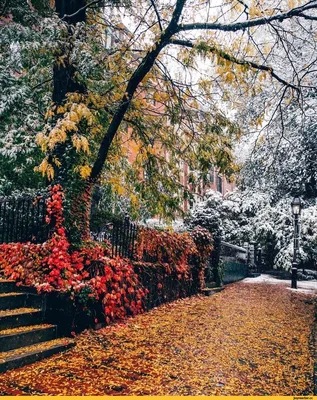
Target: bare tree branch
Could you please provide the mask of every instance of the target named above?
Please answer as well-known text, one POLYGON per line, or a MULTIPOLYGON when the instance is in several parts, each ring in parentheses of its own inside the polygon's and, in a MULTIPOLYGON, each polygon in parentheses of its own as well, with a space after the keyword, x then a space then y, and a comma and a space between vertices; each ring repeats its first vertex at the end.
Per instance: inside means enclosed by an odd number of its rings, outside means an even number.
POLYGON ((267 24, 271 22, 276 21, 281 22, 296 16, 304 18, 303 12, 308 10, 317 9, 317 0, 312 0, 304 5, 299 7, 294 8, 286 12, 266 17, 257 18, 241 22, 229 24, 213 23, 202 23, 182 24, 178 26, 177 32, 193 30, 212 30, 231 31, 235 31, 242 30, 253 27, 267 24))
POLYGON ((33 91, 37 88, 45 84, 46 83, 51 82, 53 78, 53 76, 51 76, 51 77, 43 81, 32 87, 31 86, 31 91, 33 91))
POLYGON ((92 1, 76 11, 75 13, 69 15, 65 15, 60 19, 63 20, 69 18, 71 18, 75 16, 79 13, 85 10, 93 5, 97 4, 102 2, 104 0, 94 0, 92 1))
MULTIPOLYGON (((298 91, 299 87, 292 84, 286 81, 274 72, 272 67, 255 63, 255 62, 243 60, 238 59, 233 56, 226 53, 222 50, 217 49, 217 48, 212 46, 208 46, 208 50, 212 53, 218 54, 221 57, 226 60, 239 65, 245 65, 255 69, 264 71, 268 72, 271 76, 287 87, 293 88, 294 90, 298 91)), ((192 48, 199 48, 191 42, 186 40, 171 39, 169 44, 184 46, 192 48)))
POLYGON ((163 28, 161 23, 161 19, 157 8, 155 2, 155 0, 150 0, 151 3, 155 11, 155 13, 157 17, 158 23, 161 31, 163 31, 163 28))
POLYGON ((308 20, 310 20, 317 21, 317 17, 316 17, 302 13, 301 16, 302 17, 308 20))

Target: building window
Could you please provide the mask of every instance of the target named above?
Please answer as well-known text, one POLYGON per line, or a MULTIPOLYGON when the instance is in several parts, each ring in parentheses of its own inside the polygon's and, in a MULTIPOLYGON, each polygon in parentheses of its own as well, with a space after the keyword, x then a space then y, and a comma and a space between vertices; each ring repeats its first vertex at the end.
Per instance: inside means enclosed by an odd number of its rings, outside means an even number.
POLYGON ((219 176, 217 176, 217 192, 218 190, 221 194, 222 192, 222 178, 219 176))

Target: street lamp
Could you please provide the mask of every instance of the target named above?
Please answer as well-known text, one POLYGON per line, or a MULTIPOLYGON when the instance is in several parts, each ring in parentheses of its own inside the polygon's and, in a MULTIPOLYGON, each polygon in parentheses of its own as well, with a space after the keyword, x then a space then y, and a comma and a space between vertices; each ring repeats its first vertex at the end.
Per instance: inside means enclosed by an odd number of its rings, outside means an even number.
POLYGON ((293 253, 292 270, 292 280, 291 287, 296 289, 297 287, 297 272, 298 262, 299 240, 299 217, 301 213, 302 204, 300 198, 296 197, 295 197, 292 202, 291 204, 293 217, 294 217, 294 249, 293 253))

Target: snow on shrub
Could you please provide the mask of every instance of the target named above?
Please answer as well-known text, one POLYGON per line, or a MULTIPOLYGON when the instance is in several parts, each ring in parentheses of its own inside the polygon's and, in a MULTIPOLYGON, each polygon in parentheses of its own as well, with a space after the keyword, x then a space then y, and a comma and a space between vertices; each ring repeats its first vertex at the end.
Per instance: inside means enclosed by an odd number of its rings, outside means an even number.
MULTIPOLYGON (((284 198, 275 203, 268 194, 261 192, 252 192, 235 190, 223 199, 221 195, 212 191, 208 192, 205 200, 197 204, 186 221, 189 227, 200 225, 205 227, 215 235, 218 231, 223 240, 234 244, 241 245, 245 242, 255 241, 263 246, 272 256, 272 267, 290 270, 292 262, 294 229, 291 208, 291 198, 284 198)), ((300 219, 301 225, 300 257, 303 265, 311 265, 315 262, 317 255, 317 205, 304 204, 304 208, 300 219)))

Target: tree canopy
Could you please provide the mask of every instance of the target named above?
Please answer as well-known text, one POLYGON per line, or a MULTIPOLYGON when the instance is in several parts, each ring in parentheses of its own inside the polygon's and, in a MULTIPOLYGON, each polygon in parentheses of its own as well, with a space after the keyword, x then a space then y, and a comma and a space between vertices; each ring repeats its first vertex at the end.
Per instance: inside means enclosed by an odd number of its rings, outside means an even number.
POLYGON ((110 183, 117 194, 127 196, 138 209, 144 201, 150 206, 152 214, 173 215, 181 199, 188 194, 189 188, 181 186, 179 178, 183 161, 188 162, 194 180, 206 175, 213 164, 230 177, 237 169, 232 152, 234 141, 239 139, 245 126, 256 126, 271 121, 278 112, 283 116, 289 104, 302 104, 314 94, 316 36, 315 31, 317 1, 222 1, 215 3, 193 0, 180 0, 169 2, 150 0, 115 2, 74 0, 30 1, 6 1, 0 8, 1 51, 0 74, 2 93, 0 100, 0 132, 2 144, 0 163, 8 165, 19 155, 29 161, 21 164, 34 166, 46 179, 61 182, 67 189, 77 185, 86 188, 101 182, 110 183), (125 162, 133 146, 136 155, 132 163, 125 162), (42 161, 38 163, 39 156, 37 144, 43 152, 42 161))

